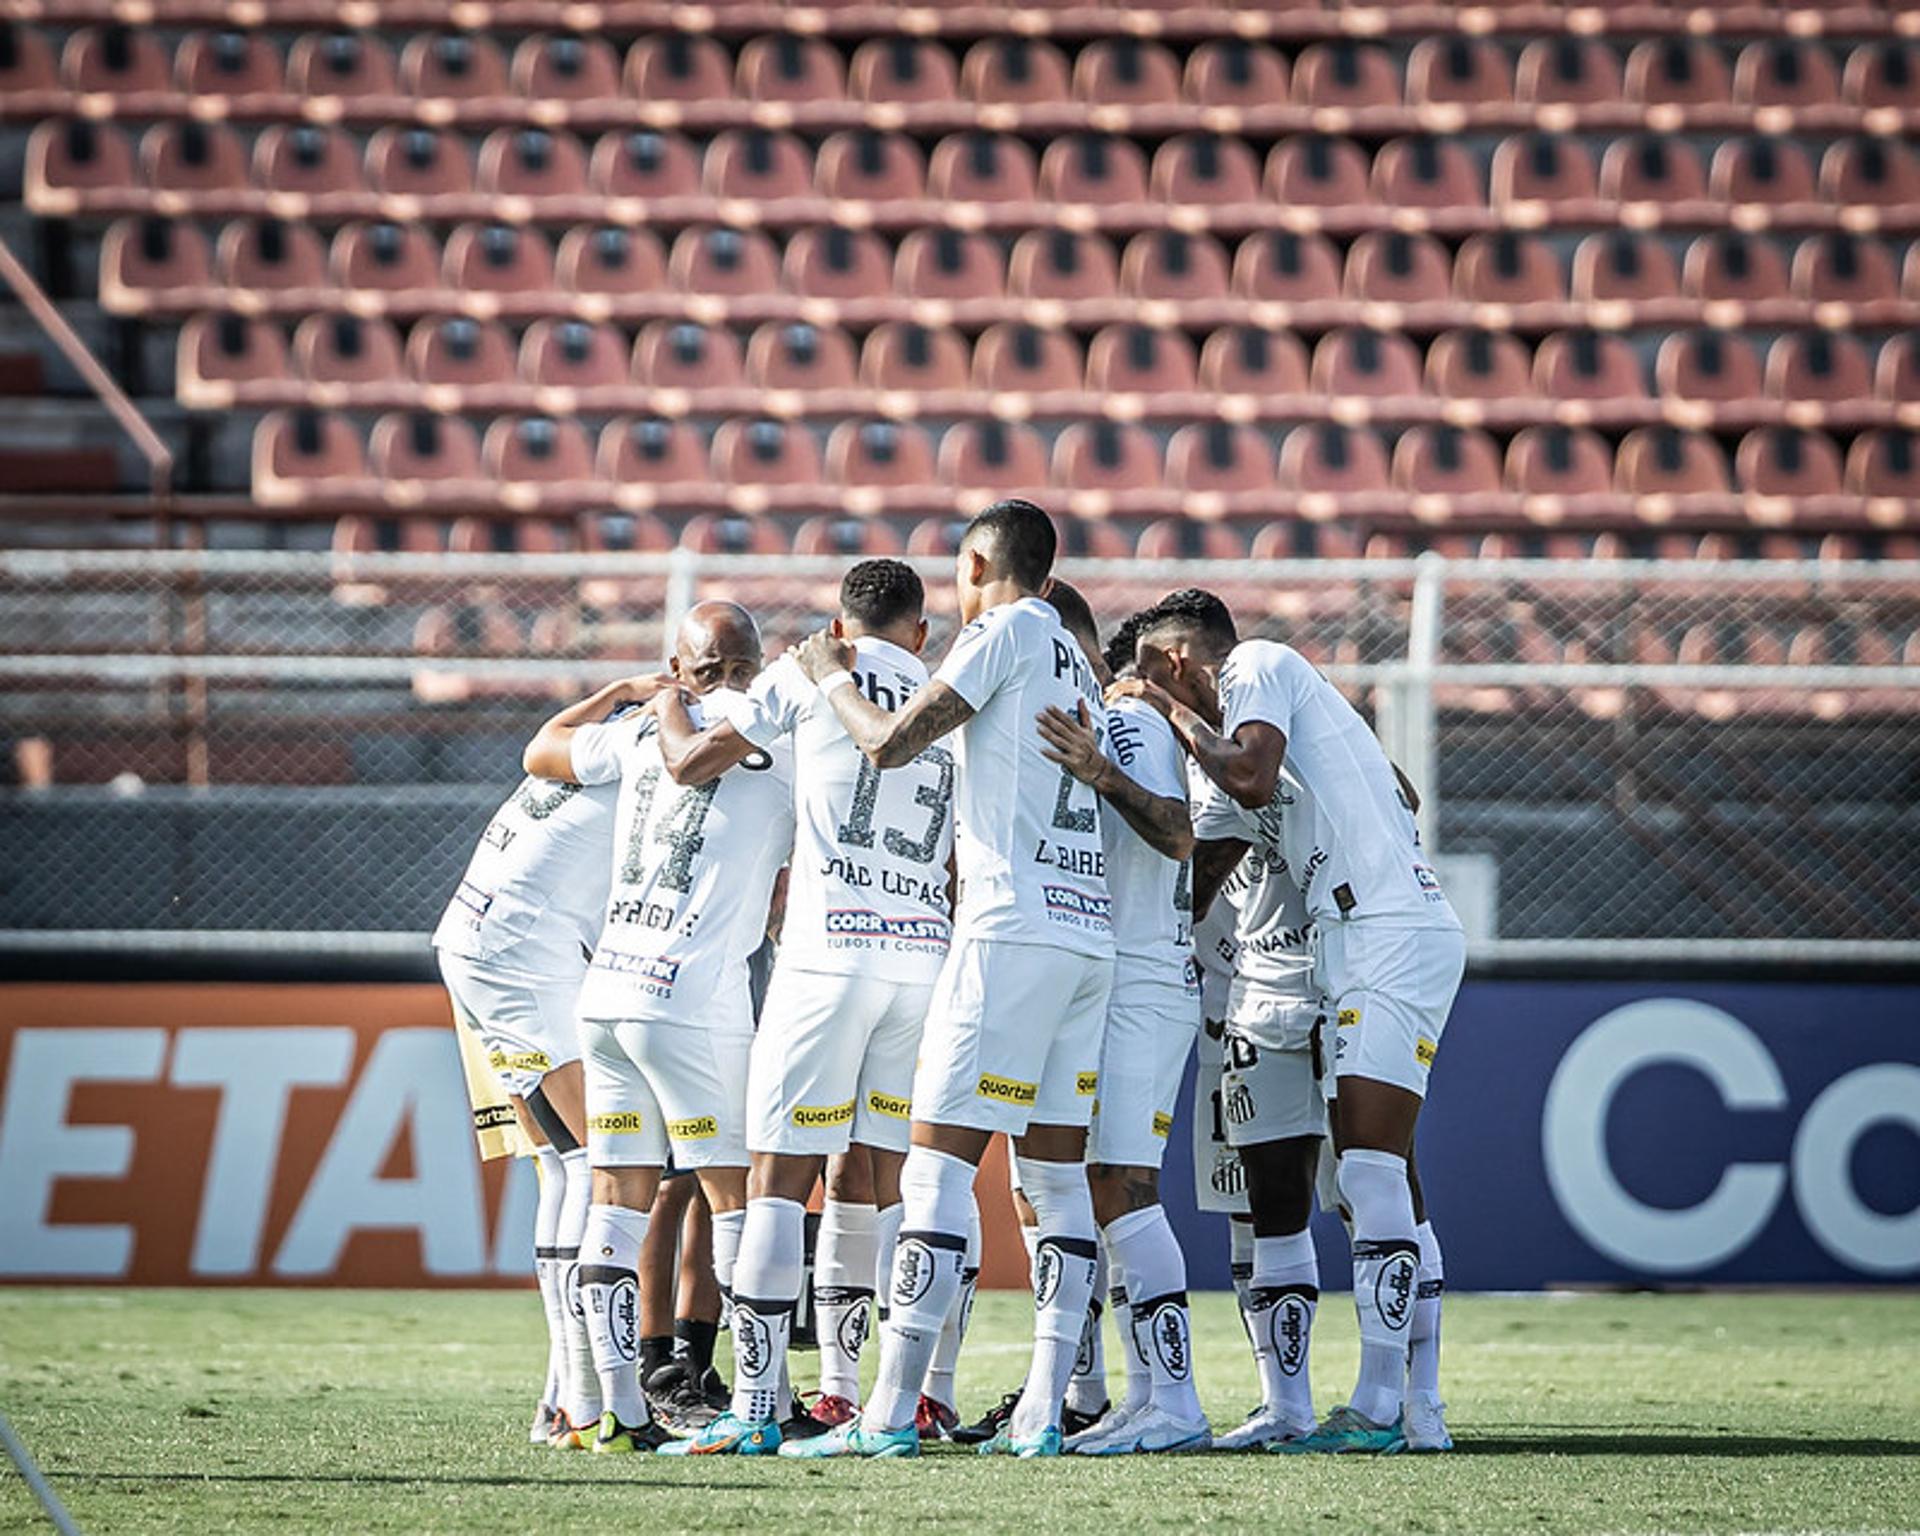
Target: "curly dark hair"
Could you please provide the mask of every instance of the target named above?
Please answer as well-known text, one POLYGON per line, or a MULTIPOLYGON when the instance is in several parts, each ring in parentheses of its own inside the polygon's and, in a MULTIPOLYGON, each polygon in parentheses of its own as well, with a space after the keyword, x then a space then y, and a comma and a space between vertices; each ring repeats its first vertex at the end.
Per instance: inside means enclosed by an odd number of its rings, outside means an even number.
POLYGON ((922 580, 911 567, 896 559, 878 558, 858 562, 846 573, 841 584, 839 599, 841 613, 871 631, 886 629, 903 620, 917 621, 923 613, 925 596, 922 580))
POLYGON ((1103 653, 1104 659, 1110 671, 1117 675, 1136 664, 1138 638, 1152 610, 1137 611, 1121 622, 1109 638, 1103 653))
POLYGON ((1237 630, 1231 613, 1226 604, 1214 594, 1198 588, 1187 588, 1168 594, 1143 615, 1136 639, 1153 639, 1177 633, 1202 636, 1222 654, 1238 643, 1237 630))

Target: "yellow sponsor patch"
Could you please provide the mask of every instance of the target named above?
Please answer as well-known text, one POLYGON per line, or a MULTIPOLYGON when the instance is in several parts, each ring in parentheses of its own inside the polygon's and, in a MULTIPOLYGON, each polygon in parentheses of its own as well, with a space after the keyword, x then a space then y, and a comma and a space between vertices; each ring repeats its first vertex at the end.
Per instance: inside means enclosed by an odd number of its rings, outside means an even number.
POLYGON ((905 1121, 910 1119, 911 1104, 909 1099, 882 1093, 878 1091, 870 1091, 867 1100, 867 1105, 873 1112, 887 1117, 905 1121))
POLYGON ((1360 1023, 1361 1015, 1359 1009, 1339 1009, 1337 1016, 1337 1028, 1355 1027, 1360 1023))
POLYGON ((495 1049, 489 1056, 489 1065, 496 1072, 509 1070, 545 1074, 553 1068, 550 1057, 542 1052, 524 1052, 511 1055, 495 1049))
POLYGON ((850 1100, 842 1104, 831 1106, 796 1106, 790 1116, 791 1123, 797 1128, 825 1128, 850 1124, 853 1120, 855 1111, 854 1101, 850 1100))
POLYGON ((644 1116, 639 1112, 600 1113, 589 1118, 589 1130, 600 1135, 638 1134, 644 1127, 644 1116))
POLYGON ((976 1088, 977 1095, 1001 1102, 1027 1106, 1035 1104, 1037 1100, 1037 1084, 1009 1079, 984 1073, 978 1080, 976 1088))
POLYGON ((1430 1067, 1437 1054, 1437 1042, 1429 1038, 1422 1036, 1417 1039, 1415 1052, 1417 1062, 1423 1067, 1430 1067))
POLYGON ((702 1116, 685 1119, 668 1121, 666 1127, 670 1139, 683 1141, 715 1138, 718 1133, 717 1119, 713 1116, 702 1116))
POLYGON ((1173 1126, 1173 1116, 1163 1112, 1156 1112, 1153 1117, 1152 1129, 1155 1136, 1164 1139, 1169 1137, 1173 1126))
POLYGON ((516 1115, 511 1105, 505 1104, 476 1107, 473 1112, 473 1119, 476 1130, 484 1130, 516 1124, 516 1115))
POLYGON ((1099 1076, 1097 1072, 1078 1074, 1076 1078, 1076 1095, 1090 1097, 1097 1095, 1099 1076))

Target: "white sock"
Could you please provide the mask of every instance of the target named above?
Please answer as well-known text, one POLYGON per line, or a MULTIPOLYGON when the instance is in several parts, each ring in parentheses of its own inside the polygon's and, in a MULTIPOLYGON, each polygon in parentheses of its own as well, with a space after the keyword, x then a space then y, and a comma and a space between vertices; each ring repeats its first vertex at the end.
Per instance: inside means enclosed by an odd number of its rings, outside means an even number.
POLYGON ((721 1328, 729 1328, 733 1291, 733 1283, 745 1220, 745 1212, 744 1208, 726 1212, 713 1212, 711 1219, 711 1243, 715 1275, 722 1299, 721 1328))
POLYGON ((923 1390, 926 1396, 956 1411, 958 1403, 956 1381, 957 1364, 965 1338, 976 1292, 981 1260, 982 1234, 977 1204, 971 1209, 966 1248, 961 1273, 961 1287, 943 1322, 923 1390))
POLYGON ((1107 1226, 1104 1235, 1116 1264, 1122 1268, 1129 1297, 1132 1329, 1139 1341, 1138 1348, 1149 1375, 1153 1405, 1176 1418, 1190 1422, 1203 1417, 1194 1381, 1192 1336, 1184 1257, 1163 1207, 1157 1204, 1122 1216, 1107 1226))
POLYGON ((1036 1306, 1034 1352, 1020 1399, 1008 1427, 1011 1436, 1030 1440, 1057 1424, 1093 1287, 1098 1245, 1084 1163, 1051 1163, 1016 1156, 1021 1184, 1039 1219, 1033 1275, 1036 1306))
POLYGON ((1039 1238, 1039 1230, 1037 1226, 1023 1224, 1020 1228, 1020 1233, 1029 1261, 1029 1272, 1036 1261, 1039 1238))
POLYGON ((877 1211, 870 1205, 828 1200, 823 1203, 815 1257, 814 1310, 820 1360, 818 1384, 823 1395, 841 1397, 856 1405, 860 1404, 859 1361, 869 1331, 877 1253, 877 1211))
POLYGON ((1311 1333, 1319 1295, 1317 1255, 1310 1228, 1294 1234, 1256 1239, 1245 1321, 1253 1344, 1265 1411, 1282 1413, 1292 1424, 1303 1427, 1315 1422, 1309 1367, 1311 1333))
MULTIPOLYGON (((1095 1415, 1109 1400, 1106 1378, 1104 1343, 1104 1315, 1109 1276, 1108 1256, 1105 1246, 1101 1244, 1096 1260, 1093 1288, 1066 1392, 1065 1403, 1078 1413, 1095 1415)), ((1115 1312, 1116 1319, 1124 1319, 1125 1313, 1115 1312)))
POLYGON ((875 1223, 875 1261, 873 1283, 874 1304, 872 1325, 876 1327, 886 1319, 894 1258, 904 1210, 903 1203, 896 1203, 878 1210, 875 1223))
POLYGON ((1340 1189, 1353 1221, 1353 1281, 1361 1344, 1360 1376, 1349 1406, 1375 1425, 1389 1425, 1398 1415, 1406 1384, 1408 1331, 1415 1305, 1419 1258, 1405 1158, 1381 1151, 1355 1148, 1341 1155, 1339 1169, 1340 1189))
POLYGON ((602 1410, 601 1390, 578 1281, 579 1253, 590 1205, 591 1177, 587 1150, 582 1148, 560 1155, 564 1171, 564 1189, 554 1235, 567 1344, 567 1368, 561 1406, 576 1429, 597 1422, 602 1410))
POLYGON ((900 1175, 903 1213, 891 1283, 888 1318, 882 1332, 882 1351, 876 1385, 862 1420, 874 1429, 896 1431, 910 1427, 944 1321, 960 1291, 975 1168, 964 1160, 927 1148, 911 1148, 900 1175))
POLYGON ((1409 1362, 1407 1394, 1410 1399, 1438 1400, 1442 1304, 1445 1286, 1443 1253, 1430 1222, 1421 1222, 1415 1231, 1420 1255, 1415 1307, 1409 1333, 1409 1362))
POLYGON ((734 1277, 733 1346, 735 1369, 731 1408, 735 1416, 752 1423, 773 1422, 783 1417, 791 1401, 790 1390, 782 1391, 794 1309, 799 1296, 804 1265, 805 1207, 796 1201, 761 1197, 748 1203, 734 1277))
POLYGON ((577 1280, 603 1406, 624 1426, 635 1427, 647 1422, 648 1414, 638 1377, 638 1322, 637 1263, 649 1221, 648 1213, 616 1205, 591 1205, 582 1240, 577 1280))
POLYGON ((1244 1327, 1247 1327, 1248 1304, 1253 1272, 1254 1230, 1250 1220, 1236 1217, 1229 1220, 1231 1285, 1237 1299, 1244 1327))
POLYGON ((562 1270, 557 1241, 561 1207, 566 1186, 566 1172, 559 1153, 547 1144, 536 1148, 535 1159, 539 1193, 536 1207, 534 1238, 535 1273, 548 1330, 549 1348, 546 1384, 540 1401, 548 1408, 559 1408, 567 1370, 567 1335, 562 1270))

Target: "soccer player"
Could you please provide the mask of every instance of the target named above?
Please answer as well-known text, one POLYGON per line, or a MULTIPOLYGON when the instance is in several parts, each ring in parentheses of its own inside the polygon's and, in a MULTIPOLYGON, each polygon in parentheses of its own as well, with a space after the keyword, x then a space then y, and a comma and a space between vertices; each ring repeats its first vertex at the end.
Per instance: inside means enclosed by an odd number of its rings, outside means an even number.
MULTIPOLYGON (((735 1381, 731 1409, 690 1443, 690 1454, 768 1454, 778 1450, 790 1394, 783 1388, 792 1317, 803 1284, 805 1203, 828 1158, 858 1144, 870 1162, 878 1220, 898 1230, 900 1169, 906 1154, 914 1067, 932 990, 949 945, 954 757, 944 745, 927 745, 911 761, 881 771, 857 749, 829 703, 790 655, 771 666, 750 689, 753 714, 697 730, 672 696, 657 704, 662 760, 675 783, 706 783, 744 771, 750 755, 790 742, 795 764, 796 847, 781 946, 748 1064, 748 1147, 752 1157, 745 1228, 734 1278, 735 1381)), ((845 575, 831 635, 852 648, 852 674, 860 695, 890 709, 904 707, 926 686, 924 592, 919 576, 898 560, 861 561, 845 575)), ((871 1285, 877 1260, 870 1248, 865 1276, 871 1285)))
POLYGON ((1333 1024, 1330 1066, 1336 1090, 1332 1117, 1339 1194, 1351 1220, 1362 1361, 1354 1393, 1310 1437, 1278 1443, 1277 1450, 1339 1451, 1446 1450, 1450 1445, 1438 1396, 1409 1381, 1408 1343, 1423 1265, 1408 1166, 1429 1072, 1465 965, 1464 934, 1421 848, 1408 789, 1357 712, 1311 664, 1288 646, 1260 639, 1239 643, 1230 616, 1215 602, 1166 602, 1141 639, 1142 680, 1118 686, 1156 701, 1208 777, 1244 809, 1260 811, 1287 780, 1304 792, 1283 818, 1285 852, 1316 928, 1315 981, 1333 1024))
POLYGON ((915 1412, 940 1331, 961 1288, 976 1168, 994 1132, 1013 1136, 1020 1181, 1038 1216, 1035 1348, 1022 1398, 1004 1434, 981 1449, 1031 1457, 1061 1453, 1060 1408, 1094 1283, 1096 1230, 1083 1160, 1114 954, 1097 796, 1045 756, 1034 719, 1049 704, 1070 714, 1102 708, 1093 672, 1080 647, 1042 598, 1057 547, 1055 529, 1040 507, 1017 499, 994 503, 968 525, 955 560, 958 604, 965 627, 931 681, 895 712, 868 699, 853 676, 854 649, 826 631, 810 636, 796 654, 862 752, 880 769, 902 766, 951 733, 955 736, 960 903, 952 947, 935 989, 914 1081, 911 1147, 901 1174, 903 1212, 876 1388, 860 1417, 822 1437, 785 1448, 792 1455, 918 1455, 915 1412))
MULTIPOLYGON (((1066 1446, 1073 1453, 1093 1455, 1199 1450, 1211 1445, 1211 1432, 1195 1391, 1184 1256, 1159 1200, 1158 1177, 1182 1075, 1200 1025, 1200 993, 1191 945, 1190 855, 1193 843, 1183 751, 1163 715, 1139 698, 1122 698, 1107 710, 1105 746, 1084 713, 1069 715, 1051 706, 1039 717, 1048 757, 1099 793, 1117 956, 1100 1064, 1100 1087, 1089 1143, 1092 1202, 1115 1283, 1115 1317, 1129 1337, 1127 1401, 1066 1446)), ((1073 588, 1056 581, 1047 597, 1091 656, 1104 683, 1107 670, 1085 601, 1073 588)))
MULTIPOLYGON (((574 1019, 576 1000, 606 905, 615 805, 612 788, 584 788, 564 774, 525 778, 489 821, 432 939, 458 1021, 481 1039, 522 1130, 534 1146, 541 1191, 536 1212, 535 1267, 550 1336, 549 1377, 529 1435, 534 1442, 580 1448, 601 1414, 599 1394, 577 1289, 578 1250, 589 1201, 584 1100, 574 1019)), ((611 684, 581 706, 602 714, 649 700, 668 679, 637 676, 611 684)))
MULTIPOLYGON (((748 967, 766 932, 773 887, 792 840, 792 760, 784 743, 741 763, 742 770, 690 789, 673 785, 666 775, 655 718, 604 720, 586 703, 563 711, 543 726, 525 754, 529 771, 590 784, 618 782, 611 889, 604 923, 578 1000, 593 1198, 582 1246, 581 1286, 604 1403, 595 1452, 657 1449, 669 1436, 648 1416, 637 1373, 635 1270, 670 1144, 676 1165, 695 1169, 713 1213, 715 1269, 723 1291, 730 1282, 745 1198, 745 1102, 747 1055, 753 1030, 748 967)), ((695 697, 694 718, 746 718, 752 708, 743 691, 761 669, 761 639, 751 616, 731 603, 703 603, 690 610, 676 638, 673 675, 695 697)))

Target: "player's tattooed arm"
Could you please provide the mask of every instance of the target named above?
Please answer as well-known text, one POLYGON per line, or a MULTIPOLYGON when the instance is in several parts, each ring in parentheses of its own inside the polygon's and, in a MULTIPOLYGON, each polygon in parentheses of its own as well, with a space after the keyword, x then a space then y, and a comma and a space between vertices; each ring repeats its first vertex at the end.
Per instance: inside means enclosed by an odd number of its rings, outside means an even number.
MULTIPOLYGON (((838 718, 857 748, 878 768, 887 769, 910 763, 920 752, 966 722, 976 711, 953 689, 937 679, 917 691, 902 711, 892 712, 877 707, 857 686, 836 686, 828 696, 838 718)), ((792 652, 799 666, 816 685, 838 671, 850 671, 854 649, 825 631, 818 631, 792 652)))
POLYGON ((1077 717, 1050 705, 1035 718, 1044 743, 1043 755, 1095 789, 1151 847, 1169 859, 1182 862, 1190 855, 1194 842, 1188 802, 1185 796, 1173 797, 1152 794, 1106 756, 1083 702, 1077 705, 1077 717))
POLYGON ((675 680, 665 673, 622 678, 558 712, 541 726, 523 752, 523 767, 527 773, 552 780, 569 781, 573 774, 571 747, 573 733, 583 726, 603 722, 616 709, 629 704, 647 704, 660 690, 675 687, 675 680))
POLYGON ((1107 698, 1139 697, 1149 703, 1167 719, 1184 746, 1207 776, 1243 808, 1258 810, 1272 801, 1285 755, 1286 738, 1278 729, 1260 720, 1243 723, 1231 738, 1222 735, 1215 724, 1147 679, 1133 678, 1116 681, 1108 691, 1107 698))
POLYGON ((1237 839, 1200 839, 1194 846, 1192 882, 1193 916, 1196 922, 1205 918, 1219 892, 1249 849, 1250 843, 1237 839))
POLYGON ((666 774, 678 786, 699 786, 714 780, 752 753, 755 746, 728 721, 721 720, 703 730, 696 728, 681 690, 669 687, 656 695, 651 705, 658 727, 658 744, 666 774))

